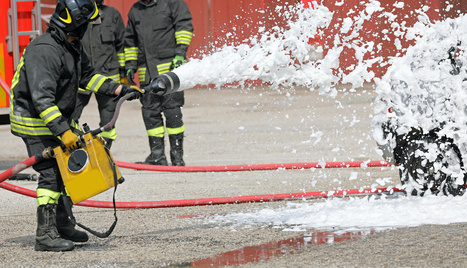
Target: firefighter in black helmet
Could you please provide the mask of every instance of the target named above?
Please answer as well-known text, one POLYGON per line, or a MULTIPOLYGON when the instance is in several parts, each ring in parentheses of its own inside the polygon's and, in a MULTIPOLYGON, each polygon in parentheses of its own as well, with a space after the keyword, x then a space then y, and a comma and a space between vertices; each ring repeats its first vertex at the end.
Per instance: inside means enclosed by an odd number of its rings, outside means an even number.
MULTIPOLYGON (((95 72, 82 48, 80 41, 86 30, 89 22, 99 19, 99 12, 94 0, 58 0, 55 11, 52 16, 49 27, 42 35, 35 39, 27 46, 17 67, 12 83, 10 99, 10 118, 11 132, 24 140, 29 156, 37 155, 48 147, 65 146, 69 151, 80 147, 78 135, 79 127, 70 117, 75 107, 77 92, 79 87, 98 93, 121 96, 135 92, 134 99, 141 96, 139 88, 120 84, 95 72)), ((55 158, 38 163, 32 167, 39 173, 37 193, 37 225, 35 251, 68 251, 74 248, 74 242, 85 242, 89 239, 85 232, 76 230, 74 224, 71 223, 63 203, 63 199, 68 198, 55 158)))
MULTIPOLYGON (((113 7, 105 5, 103 0, 96 0, 100 16, 100 23, 90 23, 86 32, 81 42, 84 50, 88 56, 92 66, 101 74, 113 79, 118 82, 129 85, 125 72, 124 43, 124 36, 125 26, 121 15, 119 11, 113 7)), ((97 101, 101 127, 110 122, 115 112, 117 101, 115 98, 106 95, 94 94, 97 101)), ((72 117, 77 123, 84 108, 89 102, 92 96, 92 92, 80 89, 75 110, 72 117)), ((111 130, 102 132, 99 136, 103 137, 106 142, 106 147, 110 149, 113 142, 117 137, 117 133, 114 126, 111 130)))
MULTIPOLYGON (((193 36, 192 16, 186 3, 182 0, 139 0, 133 5, 128 14, 128 21, 125 33, 125 64, 128 80, 132 83, 137 70, 141 87, 147 86, 156 76, 170 71, 186 62, 186 55, 193 36)), ((183 143, 185 127, 182 118, 181 108, 184 104, 184 91, 161 96, 154 94, 146 94, 141 98, 143 119, 149 139, 150 153, 143 163, 157 165, 168 165, 164 150, 164 137, 166 131, 169 137, 171 162, 173 166, 184 166, 183 153, 183 143), (165 127, 162 115, 165 117, 165 127)))

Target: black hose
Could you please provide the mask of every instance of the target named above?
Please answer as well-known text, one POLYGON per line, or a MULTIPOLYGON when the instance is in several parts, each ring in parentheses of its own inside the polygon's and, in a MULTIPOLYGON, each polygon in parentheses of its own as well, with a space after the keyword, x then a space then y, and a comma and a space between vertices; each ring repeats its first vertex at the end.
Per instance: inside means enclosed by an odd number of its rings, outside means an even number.
POLYGON ((111 120, 105 125, 100 128, 91 131, 91 133, 94 137, 95 136, 102 132, 111 130, 115 124, 116 121, 119 115, 120 109, 123 102, 129 99, 135 95, 137 93, 133 92, 129 94, 127 94, 125 95, 120 98, 116 106, 115 112, 111 120))

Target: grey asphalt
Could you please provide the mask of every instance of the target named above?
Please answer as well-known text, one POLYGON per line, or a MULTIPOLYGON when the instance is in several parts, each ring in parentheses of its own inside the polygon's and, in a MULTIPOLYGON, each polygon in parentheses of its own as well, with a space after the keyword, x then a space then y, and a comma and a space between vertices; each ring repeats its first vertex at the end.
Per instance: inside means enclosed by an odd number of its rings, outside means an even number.
MULTIPOLYGON (((323 235, 322 230, 306 230, 299 232, 289 232, 269 226, 236 227, 231 225, 219 225, 203 220, 205 216, 235 212, 251 212, 259 209, 285 207, 288 201, 184 207, 140 209, 118 209, 118 225, 108 239, 93 237, 87 243, 77 244, 74 251, 59 253, 34 251, 35 218, 36 204, 33 198, 0 189, 0 267, 176 267, 233 265, 243 267, 467 267, 466 223, 401 228, 363 235, 355 234, 352 239, 332 239, 332 231, 323 235), (314 235, 320 238, 301 246, 294 242, 314 235)), ((351 91, 342 88, 337 97, 330 98, 303 88, 275 90, 265 87, 242 89, 191 89, 186 91, 186 104, 183 111, 186 128, 185 139, 185 162, 190 166, 231 165, 380 160, 370 133, 372 102, 376 96, 371 86, 351 91)), ((287 170, 195 173, 154 172, 120 168, 126 180, 117 190, 116 201, 147 201, 172 200, 333 190, 384 186, 377 183, 378 178, 389 178, 392 185, 398 184, 398 173, 394 168, 287 170), (349 180, 353 171, 363 175, 357 180, 349 180)), ((150 153, 138 101, 124 103, 117 124, 118 138, 111 151, 116 160, 127 162, 141 161, 150 153)), ((0 130, 2 138, 1 168, 6 169, 8 165, 28 158, 22 140, 10 134, 9 126, 1 125, 0 130)), ((100 232, 106 231, 113 220, 113 210, 75 206, 74 211, 78 221, 100 232)), ((92 129, 98 126, 97 106, 93 97, 80 122, 87 122, 92 129)), ((7 181, 13 184, 34 190, 37 185, 35 181, 7 181)), ((111 201, 113 191, 107 191, 92 198, 96 200, 111 201)), ((31 168, 22 173, 34 173, 31 168)))

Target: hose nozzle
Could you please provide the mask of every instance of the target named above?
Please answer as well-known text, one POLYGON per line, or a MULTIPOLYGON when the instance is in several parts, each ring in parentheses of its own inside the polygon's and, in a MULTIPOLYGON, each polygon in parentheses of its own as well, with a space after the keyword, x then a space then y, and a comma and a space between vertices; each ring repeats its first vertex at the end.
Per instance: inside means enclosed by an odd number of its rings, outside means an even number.
POLYGON ((150 82, 149 86, 148 86, 144 89, 146 92, 150 92, 155 94, 159 96, 161 96, 173 93, 178 91, 180 87, 180 80, 178 76, 173 72, 168 72, 159 75, 150 82))

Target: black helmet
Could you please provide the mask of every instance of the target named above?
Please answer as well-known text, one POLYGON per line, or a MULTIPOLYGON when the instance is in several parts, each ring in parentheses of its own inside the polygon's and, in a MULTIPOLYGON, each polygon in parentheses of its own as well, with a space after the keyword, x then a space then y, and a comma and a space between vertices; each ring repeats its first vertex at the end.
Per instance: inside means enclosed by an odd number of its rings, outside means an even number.
POLYGON ((89 22, 97 20, 99 17, 99 12, 96 4, 94 0, 58 0, 55 11, 50 19, 66 32, 71 33, 80 28, 84 28, 87 24, 89 22))

